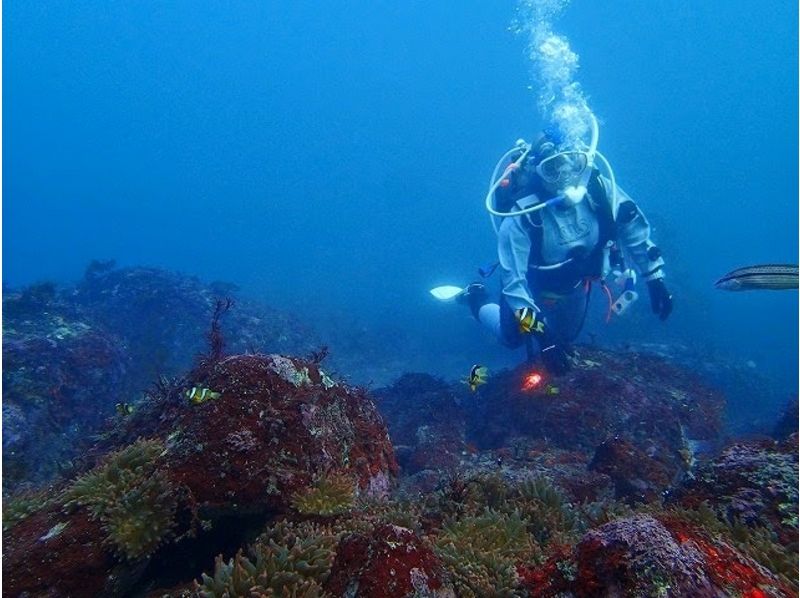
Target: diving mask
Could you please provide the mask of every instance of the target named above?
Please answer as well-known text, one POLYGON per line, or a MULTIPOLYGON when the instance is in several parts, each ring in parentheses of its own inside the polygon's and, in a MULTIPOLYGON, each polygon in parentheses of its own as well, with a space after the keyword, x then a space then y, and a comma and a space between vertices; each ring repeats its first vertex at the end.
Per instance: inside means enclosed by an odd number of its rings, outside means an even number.
POLYGON ((567 151, 557 153, 542 160, 536 167, 536 172, 546 183, 562 187, 579 180, 585 172, 589 165, 589 161, 587 153, 582 151, 567 151))

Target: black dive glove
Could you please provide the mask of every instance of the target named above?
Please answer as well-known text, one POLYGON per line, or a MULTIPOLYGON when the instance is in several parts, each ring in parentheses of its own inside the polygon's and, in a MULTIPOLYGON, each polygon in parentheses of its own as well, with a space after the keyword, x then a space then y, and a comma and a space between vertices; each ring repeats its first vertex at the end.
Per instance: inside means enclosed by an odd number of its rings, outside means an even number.
POLYGON ((672 311, 673 307, 673 297, 666 287, 663 279, 656 279, 647 282, 652 308, 653 312, 658 315, 659 319, 663 321, 667 319, 672 311))
POLYGON ((571 367, 568 355, 564 347, 555 340, 540 313, 531 308, 521 308, 514 313, 521 333, 534 335, 540 345, 540 353, 544 366, 552 375, 557 376, 565 374, 571 367))
POLYGON ((557 376, 563 375, 570 370, 571 364, 567 353, 563 346, 554 342, 550 342, 545 335, 544 337, 539 337, 540 353, 544 366, 552 375, 557 376))

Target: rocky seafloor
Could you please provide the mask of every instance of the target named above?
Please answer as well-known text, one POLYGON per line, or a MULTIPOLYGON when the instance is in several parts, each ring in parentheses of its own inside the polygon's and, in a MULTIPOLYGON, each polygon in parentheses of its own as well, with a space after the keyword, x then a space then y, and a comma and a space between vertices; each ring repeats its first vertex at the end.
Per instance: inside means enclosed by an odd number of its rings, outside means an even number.
POLYGON ((578 346, 573 371, 557 380, 530 381, 530 366, 495 373, 479 391, 423 373, 404 373, 390 385, 370 391, 349 384, 317 338, 289 314, 238 298, 232 307, 224 300, 235 288, 156 270, 94 263, 77 285, 65 289, 45 284, 3 292, 3 594, 9 596, 588 596, 796 596, 798 559, 798 447, 796 399, 770 437, 729 438, 724 427, 725 395, 705 379, 665 356, 578 346))

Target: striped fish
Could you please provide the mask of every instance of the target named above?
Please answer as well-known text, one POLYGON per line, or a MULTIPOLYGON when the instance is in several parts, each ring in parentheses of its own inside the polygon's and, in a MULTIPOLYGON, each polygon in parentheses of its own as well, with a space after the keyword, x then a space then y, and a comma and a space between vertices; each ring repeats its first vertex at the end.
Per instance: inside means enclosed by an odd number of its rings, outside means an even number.
POLYGON ((754 290, 782 290, 798 288, 798 265, 765 264, 745 267, 733 271, 720 278, 715 284, 715 288, 731 291, 754 290))

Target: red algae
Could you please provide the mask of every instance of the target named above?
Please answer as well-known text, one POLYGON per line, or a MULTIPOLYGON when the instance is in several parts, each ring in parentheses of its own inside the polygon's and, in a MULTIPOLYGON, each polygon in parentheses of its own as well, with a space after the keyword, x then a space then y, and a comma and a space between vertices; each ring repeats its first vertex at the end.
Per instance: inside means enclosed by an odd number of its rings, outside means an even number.
POLYGON ((368 535, 356 534, 345 537, 338 548, 331 576, 326 586, 327 591, 336 596, 349 595, 354 592, 361 598, 380 598, 386 596, 399 597, 423 595, 436 596, 436 590, 442 589, 444 572, 441 563, 430 548, 413 531, 394 525, 384 525, 376 529, 368 535))

